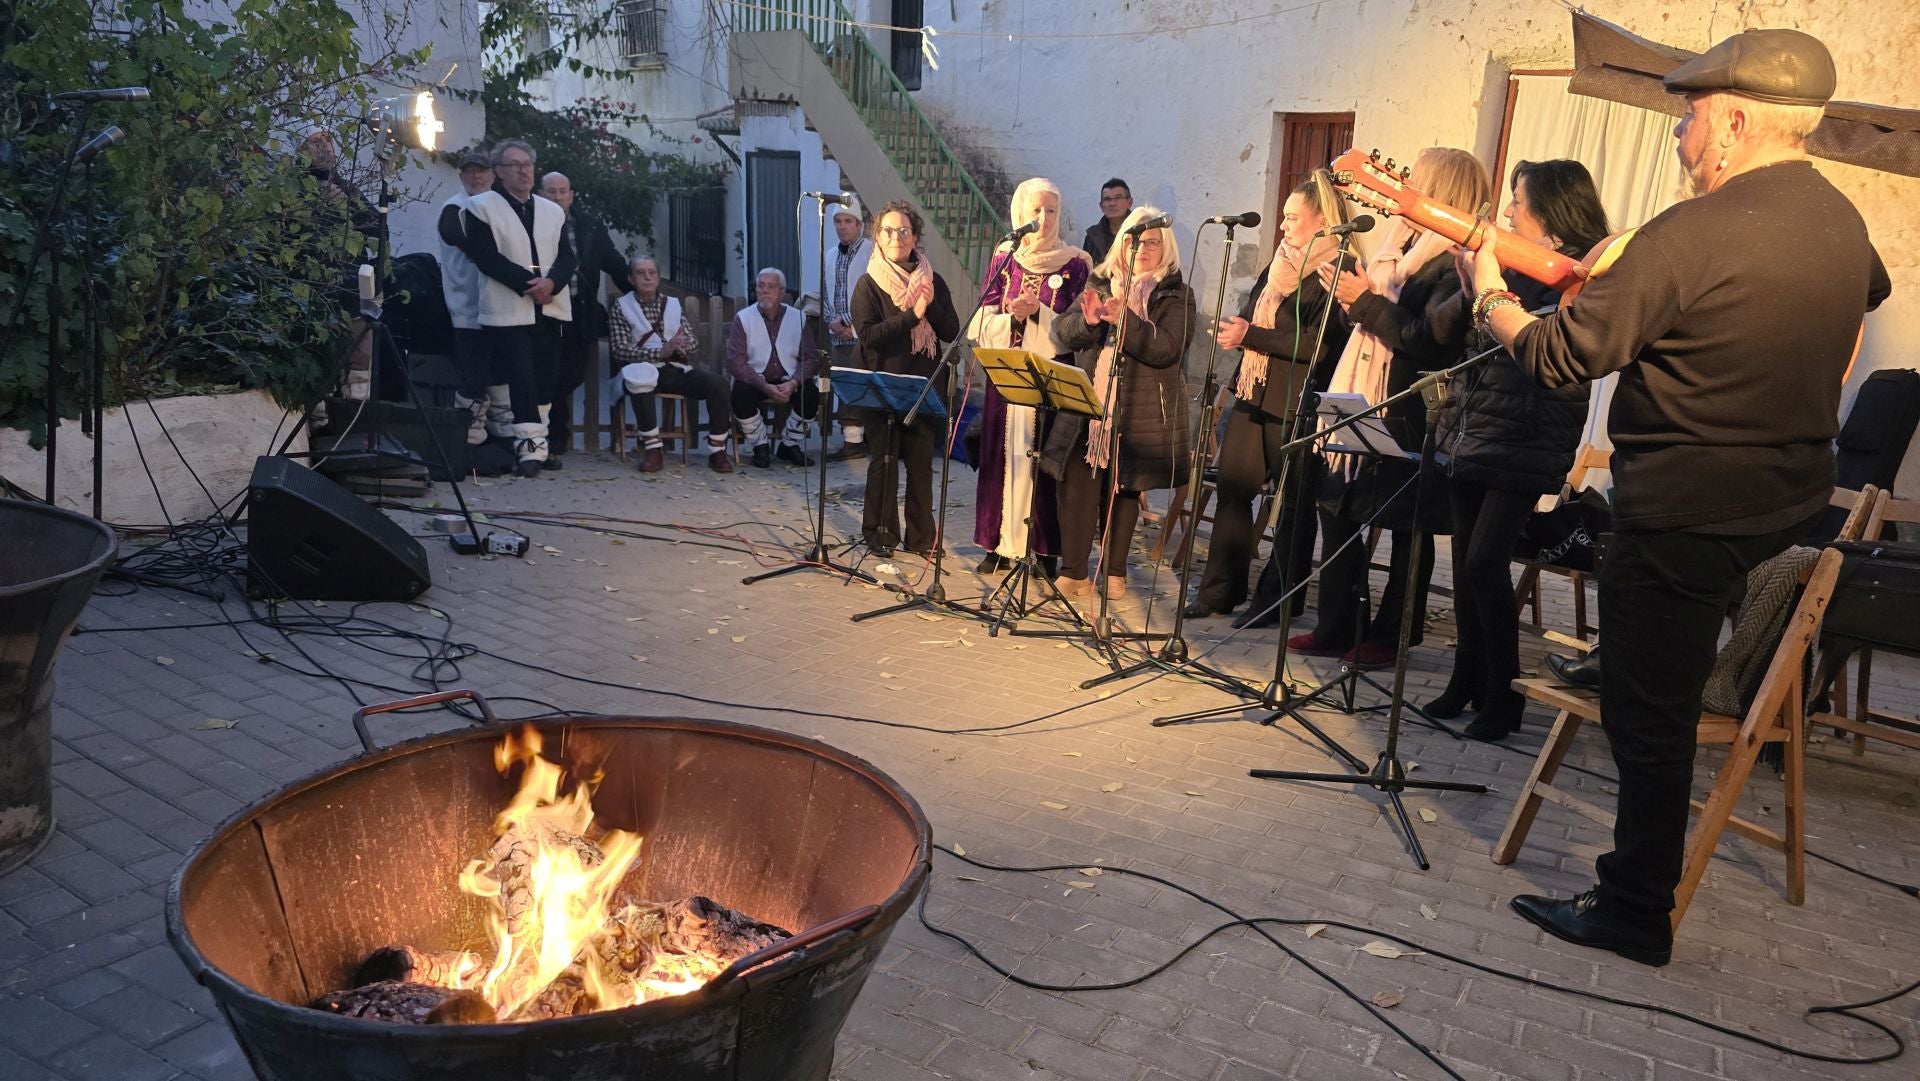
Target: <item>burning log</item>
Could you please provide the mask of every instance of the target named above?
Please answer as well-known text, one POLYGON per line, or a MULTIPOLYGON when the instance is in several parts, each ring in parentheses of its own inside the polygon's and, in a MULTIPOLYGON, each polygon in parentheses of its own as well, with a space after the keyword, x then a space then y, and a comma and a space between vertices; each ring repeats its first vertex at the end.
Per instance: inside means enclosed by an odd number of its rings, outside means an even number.
POLYGON ((475 973, 484 970, 479 958, 470 951, 426 951, 407 946, 388 946, 375 951, 366 958, 353 975, 350 986, 356 988, 383 981, 422 984, 440 988, 455 989, 466 986, 475 973))
POLYGON ((313 1008, 358 1018, 406 1024, 449 1024, 492 1023, 498 1020, 491 1005, 477 993, 383 979, 363 986, 324 995, 311 1004, 313 1008))

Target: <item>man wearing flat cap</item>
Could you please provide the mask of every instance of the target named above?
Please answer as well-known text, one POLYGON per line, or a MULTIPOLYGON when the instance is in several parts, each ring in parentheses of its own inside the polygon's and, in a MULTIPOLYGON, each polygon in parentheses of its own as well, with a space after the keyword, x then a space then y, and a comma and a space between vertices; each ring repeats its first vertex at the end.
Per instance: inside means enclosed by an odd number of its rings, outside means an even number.
POLYGON ((1608 423, 1613 443, 1614 529, 1600 574, 1603 719, 1621 779, 1613 851, 1597 859, 1597 888, 1572 899, 1518 896, 1515 911, 1557 937, 1656 966, 1670 961, 1675 889, 1680 882, 1702 693, 1731 589, 1752 568, 1797 541, 1826 506, 1835 478, 1833 452, 1841 386, 1865 314, 1889 295, 1891 284, 1858 212, 1808 161, 1804 146, 1835 89, 1835 67, 1820 41, 1793 30, 1750 30, 1724 41, 1665 76, 1667 91, 1687 96, 1675 148, 1694 195, 1639 228, 1611 268, 1555 314, 1537 319, 1507 299, 1490 243, 1474 257, 1476 305, 1495 336, 1542 386, 1555 387, 1620 373, 1608 423))

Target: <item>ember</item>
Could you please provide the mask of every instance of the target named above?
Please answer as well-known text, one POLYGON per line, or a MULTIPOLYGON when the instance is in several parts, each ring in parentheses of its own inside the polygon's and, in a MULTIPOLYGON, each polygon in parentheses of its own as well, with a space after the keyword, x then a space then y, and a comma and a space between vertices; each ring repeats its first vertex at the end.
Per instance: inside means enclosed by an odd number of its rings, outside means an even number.
POLYGON ((490 903, 491 961, 476 950, 430 951, 403 944, 376 949, 356 971, 352 988, 320 996, 313 1007, 375 1020, 417 1024, 538 1020, 615 1009, 698 990, 734 961, 790 936, 790 932, 749 918, 700 895, 667 904, 638 898, 629 883, 643 840, 629 831, 595 828, 591 797, 600 777, 576 779, 568 791, 566 770, 542 756, 541 734, 529 725, 503 739, 493 757, 503 776, 521 767, 520 788, 494 822, 495 843, 458 873, 459 887, 490 903))

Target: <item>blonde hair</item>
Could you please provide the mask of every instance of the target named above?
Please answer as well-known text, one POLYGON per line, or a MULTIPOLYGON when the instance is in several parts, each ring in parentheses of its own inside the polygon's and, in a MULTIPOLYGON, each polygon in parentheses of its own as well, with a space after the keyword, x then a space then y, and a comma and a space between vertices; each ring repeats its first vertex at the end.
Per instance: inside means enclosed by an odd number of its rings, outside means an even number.
MULTIPOLYGON (((1116 280, 1127 272, 1133 238, 1126 234, 1136 223, 1161 215, 1162 211, 1152 206, 1137 205, 1126 217, 1117 231, 1118 235, 1106 259, 1095 273, 1110 280, 1116 280)), ((1162 242, 1163 260, 1158 273, 1180 269, 1180 258, 1178 245, 1171 227, 1162 227, 1156 230, 1147 230, 1140 234, 1141 239, 1150 234, 1158 234, 1162 242)))
POLYGON ((1299 194, 1325 221, 1328 226, 1343 224, 1350 220, 1351 214, 1345 199, 1335 190, 1333 177, 1327 169, 1316 169, 1293 190, 1292 194, 1299 194))
POLYGON ((1473 155, 1460 148, 1432 147, 1422 151, 1416 158, 1409 180, 1410 184, 1438 202, 1469 213, 1478 213, 1483 206, 1490 205, 1493 195, 1493 187, 1487 171, 1473 155))
POLYGON ((1768 102, 1731 92, 1718 92, 1708 96, 1708 119, 1715 127, 1737 109, 1748 117, 1748 135, 1760 142, 1803 150, 1807 140, 1825 116, 1824 106, 1798 105, 1768 102))

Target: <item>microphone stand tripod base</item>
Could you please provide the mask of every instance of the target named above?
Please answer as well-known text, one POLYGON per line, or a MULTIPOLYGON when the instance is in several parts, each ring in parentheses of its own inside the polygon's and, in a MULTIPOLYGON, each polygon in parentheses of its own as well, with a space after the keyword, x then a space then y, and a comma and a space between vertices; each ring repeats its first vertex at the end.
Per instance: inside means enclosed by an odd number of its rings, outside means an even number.
POLYGON ((1401 794, 1407 790, 1426 791, 1448 791, 1484 794, 1489 790, 1485 785, 1463 782, 1410 780, 1402 763, 1382 751, 1371 769, 1351 774, 1261 769, 1249 770, 1249 776, 1253 778, 1364 785, 1385 794, 1400 825, 1408 849, 1420 870, 1430 870, 1430 865, 1402 801, 1401 794))

